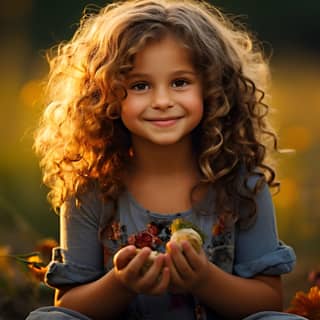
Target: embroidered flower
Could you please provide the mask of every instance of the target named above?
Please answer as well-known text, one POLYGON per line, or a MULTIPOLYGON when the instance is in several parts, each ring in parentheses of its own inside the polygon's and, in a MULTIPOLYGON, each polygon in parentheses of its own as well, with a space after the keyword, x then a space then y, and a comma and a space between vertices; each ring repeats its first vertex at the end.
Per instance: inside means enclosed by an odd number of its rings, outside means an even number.
POLYGON ((213 225, 212 230, 212 235, 216 237, 224 233, 225 229, 225 217, 222 215, 218 217, 218 219, 217 223, 213 225))
POLYGON ((320 318, 320 292, 319 287, 315 286, 310 289, 308 293, 305 293, 301 291, 297 292, 291 303, 291 305, 287 311, 287 312, 295 314, 306 317, 307 319, 314 320, 319 320, 320 318))
POLYGON ((149 247, 152 249, 154 249, 162 243, 161 239, 160 239, 156 236, 155 236, 146 230, 139 233, 134 236, 134 242, 130 235, 130 238, 129 236, 131 244, 133 244, 138 248, 149 247))
POLYGON ((128 243, 128 245, 135 245, 136 241, 136 237, 134 234, 129 236, 127 241, 128 243))
POLYGON ((118 221, 114 221, 109 225, 108 226, 106 230, 106 238, 109 240, 119 240, 121 236, 121 229, 120 222, 118 221))
POLYGON ((213 225, 212 230, 212 235, 216 237, 226 233, 230 232, 230 231, 236 220, 235 219, 232 215, 228 213, 224 213, 224 214, 219 215, 216 224, 213 225))
POLYGON ((157 224, 153 222, 152 222, 148 224, 147 227, 147 231, 153 235, 156 236, 159 234, 159 228, 157 224))
POLYGON ((150 233, 146 231, 143 231, 139 233, 135 236, 135 246, 138 248, 148 247, 152 247, 153 237, 154 236, 150 233))

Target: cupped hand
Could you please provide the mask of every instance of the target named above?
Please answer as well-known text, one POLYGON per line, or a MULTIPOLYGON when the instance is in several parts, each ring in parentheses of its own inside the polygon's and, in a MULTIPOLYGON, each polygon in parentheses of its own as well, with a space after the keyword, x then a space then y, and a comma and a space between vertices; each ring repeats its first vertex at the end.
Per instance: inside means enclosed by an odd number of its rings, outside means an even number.
POLYGON ((170 291, 174 293, 193 293, 194 290, 205 283, 209 270, 209 262, 202 248, 198 254, 188 241, 183 241, 180 247, 175 241, 171 241, 166 245, 169 253, 170 283, 170 291))
POLYGON ((118 280, 131 291, 135 293, 154 295, 158 295, 164 293, 168 288, 170 277, 170 272, 168 266, 168 257, 163 254, 159 254, 154 260, 150 267, 146 271, 144 267, 148 262, 148 258, 151 252, 151 249, 146 247, 139 251, 137 251, 136 247, 130 245, 119 250, 114 258, 115 274, 118 280))

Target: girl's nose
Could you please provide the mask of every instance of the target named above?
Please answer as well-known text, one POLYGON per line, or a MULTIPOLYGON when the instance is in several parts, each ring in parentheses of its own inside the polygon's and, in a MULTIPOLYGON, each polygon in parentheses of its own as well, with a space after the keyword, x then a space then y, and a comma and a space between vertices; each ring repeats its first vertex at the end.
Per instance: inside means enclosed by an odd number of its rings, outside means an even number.
POLYGON ((173 103, 172 98, 168 89, 160 88, 156 90, 155 89, 152 99, 152 108, 157 109, 165 110, 165 109, 173 107, 173 103))

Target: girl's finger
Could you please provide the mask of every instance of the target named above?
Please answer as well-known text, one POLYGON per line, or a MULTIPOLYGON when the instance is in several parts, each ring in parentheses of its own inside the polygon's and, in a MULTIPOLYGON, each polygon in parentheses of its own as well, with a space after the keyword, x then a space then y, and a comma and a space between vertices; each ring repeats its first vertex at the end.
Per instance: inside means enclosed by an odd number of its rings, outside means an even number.
POLYGON ((192 276, 193 270, 189 264, 188 261, 178 245, 174 242, 170 242, 169 244, 170 256, 176 271, 181 279, 186 279, 192 276))
POLYGON ((196 271, 200 267, 203 256, 203 250, 200 251, 200 253, 196 252, 194 248, 192 247, 188 241, 183 241, 181 245, 183 250, 183 254, 189 265, 193 271, 196 271))
POLYGON ((126 272, 131 276, 134 277, 138 277, 141 275, 141 271, 143 267, 146 263, 150 254, 151 250, 150 248, 146 247, 145 247, 138 252, 128 264, 126 268, 126 272))
POLYGON ((170 271, 168 267, 164 267, 160 276, 160 279, 152 289, 150 292, 150 294, 157 295, 159 295, 165 292, 167 289, 169 285, 170 279, 170 271))
POLYGON ((120 270, 127 266, 128 263, 133 259, 136 254, 136 249, 134 246, 130 245, 118 251, 114 257, 113 262, 116 269, 120 270))
POLYGON ((161 275, 162 270, 164 266, 164 255, 160 253, 155 259, 152 264, 149 268, 144 274, 142 278, 139 281, 139 287, 140 285, 142 291, 147 291, 158 283, 161 275))
POLYGON ((174 284, 176 286, 180 286, 183 282, 183 281, 179 274, 173 261, 172 262, 172 257, 170 254, 168 257, 169 263, 168 267, 170 271, 170 283, 174 284))

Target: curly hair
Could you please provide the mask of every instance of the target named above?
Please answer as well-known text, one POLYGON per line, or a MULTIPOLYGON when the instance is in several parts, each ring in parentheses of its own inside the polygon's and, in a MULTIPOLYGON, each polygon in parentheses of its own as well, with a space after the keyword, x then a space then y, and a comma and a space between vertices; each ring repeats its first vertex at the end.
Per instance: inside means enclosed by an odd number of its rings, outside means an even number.
POLYGON ((277 138, 267 119, 270 107, 265 103, 265 95, 268 89, 269 75, 268 63, 257 41, 241 26, 233 22, 214 7, 203 1, 181 0, 128 0, 111 4, 97 12, 85 13, 75 34, 69 42, 62 43, 47 54, 50 67, 46 90, 47 105, 35 137, 35 150, 40 157, 44 183, 51 189, 48 196, 54 208, 58 208, 68 197, 84 191, 93 183, 98 183, 105 199, 116 200, 124 188, 122 175, 131 156, 130 134, 119 118, 122 100, 126 98, 127 92, 122 83, 127 73, 132 70, 135 56, 150 40, 159 39, 168 33, 178 38, 189 51, 195 67, 201 76, 204 88, 204 117, 193 133, 200 170, 203 175, 201 184, 213 185, 216 192, 217 213, 228 212, 235 217, 239 217, 239 201, 251 207, 251 211, 245 219, 249 220, 256 215, 255 195, 266 182, 271 188, 279 186, 269 159, 272 151, 277 150, 277 138), (252 189, 247 184, 248 178, 253 175, 259 176, 252 189), (245 172, 244 179, 238 172, 245 172))

